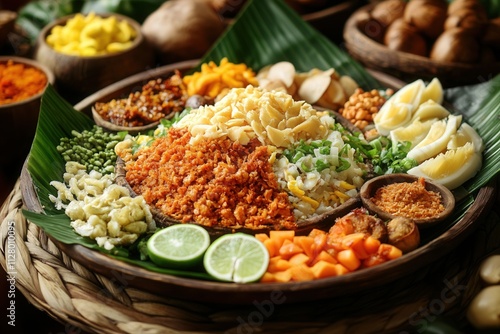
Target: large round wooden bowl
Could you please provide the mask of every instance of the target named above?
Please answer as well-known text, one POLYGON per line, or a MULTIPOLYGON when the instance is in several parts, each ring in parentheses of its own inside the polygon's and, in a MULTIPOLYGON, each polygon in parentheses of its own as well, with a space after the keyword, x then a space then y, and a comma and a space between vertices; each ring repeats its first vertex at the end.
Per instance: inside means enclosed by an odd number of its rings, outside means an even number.
POLYGON ((344 33, 345 47, 352 57, 359 61, 367 67, 382 71, 402 79, 408 82, 418 79, 430 80, 435 77, 439 78, 444 87, 452 87, 480 83, 489 80, 495 75, 500 73, 500 62, 471 64, 463 63, 451 63, 434 61, 427 57, 401 52, 391 50, 384 45, 369 37, 364 30, 372 31, 381 30, 380 24, 370 21, 369 26, 365 26, 369 19, 369 14, 374 6, 373 4, 362 7, 355 11, 347 21, 344 28, 344 33))
MULTIPOLYGON (((165 297, 216 304, 249 305, 258 300, 268 300, 277 294, 286 298, 286 303, 295 303, 322 300, 366 292, 394 283, 399 286, 406 286, 409 277, 421 276, 428 266, 451 252, 461 243, 482 223, 481 219, 485 217, 493 205, 497 191, 494 181, 489 185, 481 188, 473 203, 458 222, 445 231, 433 231, 431 240, 427 240, 420 247, 398 258, 376 266, 344 275, 305 282, 273 283, 257 283, 243 284, 219 282, 176 276, 166 273, 152 271, 118 259, 81 245, 67 244, 51 238, 60 250, 76 261, 92 271, 113 279, 118 276, 126 279, 126 285, 165 297)), ((21 174, 21 187, 23 202, 28 210, 35 212, 43 212, 30 175, 25 165, 21 174)))
POLYGON ((77 101, 88 95, 131 75, 144 71, 154 66, 155 62, 153 52, 146 42, 142 35, 139 23, 128 17, 117 14, 98 14, 102 17, 114 16, 119 20, 124 20, 130 24, 137 33, 132 46, 124 51, 105 55, 93 56, 77 56, 64 54, 56 51, 45 42, 53 27, 64 24, 76 14, 72 14, 56 20, 43 28, 36 42, 34 53, 34 58, 52 70, 56 78, 56 85, 61 93, 72 100, 77 101))
MULTIPOLYGON (((35 133, 40 108, 41 98, 45 89, 37 94, 22 100, 16 102, 0 105, 0 141, 3 143, 0 161, 0 168, 8 168, 13 167, 17 169, 24 158, 28 152, 35 133), (11 166, 14 162, 17 166, 11 166)), ((17 64, 24 64, 25 67, 32 67, 37 69, 44 73, 47 79, 47 83, 45 87, 49 84, 54 84, 55 78, 51 70, 47 67, 34 60, 26 58, 13 56, 0 56, 0 64, 6 63, 10 60, 17 64)))
MULTIPOLYGON (((285 296, 287 303, 303 302, 326 299, 374 290, 399 279, 401 283, 406 283, 405 278, 414 275, 453 250, 482 222, 478 220, 487 213, 492 205, 496 188, 491 185, 481 189, 474 202, 454 225, 448 228, 426 230, 426 235, 422 244, 419 248, 395 260, 367 269, 341 276, 306 282, 299 282, 264 284, 260 283, 242 284, 208 281, 199 279, 175 276, 167 272, 152 271, 80 245, 69 245, 52 238, 59 249, 70 257, 92 271, 108 277, 118 274, 127 278, 128 286, 171 298, 177 298, 219 304, 250 304, 256 300, 267 300, 277 294, 285 296)), ((197 60, 180 64, 169 65, 127 78, 116 84, 112 89, 119 90, 128 90, 144 80, 152 77, 171 74, 174 69, 191 68, 196 65, 197 60)), ((33 181, 26 166, 22 169, 21 182, 22 197, 27 210, 34 212, 43 212, 33 181)), ((377 72, 372 72, 381 83, 392 88, 399 88, 404 84, 377 72)), ((97 96, 92 96, 75 105, 75 109, 88 113, 97 96)), ((103 89, 102 96, 113 94, 113 90, 103 89)), ((52 219, 48 215, 46 219, 52 219)))

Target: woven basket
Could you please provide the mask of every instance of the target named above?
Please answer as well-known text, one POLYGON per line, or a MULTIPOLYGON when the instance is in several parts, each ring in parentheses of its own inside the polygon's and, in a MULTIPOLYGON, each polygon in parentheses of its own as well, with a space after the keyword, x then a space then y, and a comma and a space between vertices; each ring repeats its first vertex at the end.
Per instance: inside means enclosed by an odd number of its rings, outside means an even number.
POLYGON ((404 330, 413 331, 421 329, 437 316, 452 316, 456 324, 466 325, 464 314, 465 308, 482 286, 477 276, 477 269, 482 259, 491 254, 500 252, 500 228, 497 212, 491 212, 474 233, 463 242, 469 247, 459 247, 456 251, 421 271, 384 287, 367 293, 313 303, 286 304, 286 295, 237 306, 190 302, 179 299, 161 297, 127 286, 127 281, 134 278, 117 274, 111 279, 94 273, 71 259, 57 248, 42 230, 25 219, 21 211, 23 206, 19 180, 0 210, 0 263, 8 273, 5 254, 10 242, 9 236, 15 235, 17 287, 32 304, 63 324, 74 326, 90 333, 174 333, 186 331, 200 333, 375 333, 389 333, 404 330), (456 296, 449 293, 450 285, 456 286, 456 296), (15 225, 15 230, 9 232, 9 226, 15 225))
MULTIPOLYGON (((404 52, 395 51, 388 48, 384 45, 367 36, 362 27, 368 16, 375 4, 370 4, 357 9, 349 18, 345 23, 343 36, 345 41, 344 46, 351 56, 369 68, 384 72, 408 82, 413 81, 418 79, 431 80, 435 77, 439 78, 444 87, 454 87, 485 82, 500 72, 500 62, 468 64, 469 63, 455 63, 434 61, 429 58, 404 52)), ((381 29, 378 25, 372 28, 381 29)))

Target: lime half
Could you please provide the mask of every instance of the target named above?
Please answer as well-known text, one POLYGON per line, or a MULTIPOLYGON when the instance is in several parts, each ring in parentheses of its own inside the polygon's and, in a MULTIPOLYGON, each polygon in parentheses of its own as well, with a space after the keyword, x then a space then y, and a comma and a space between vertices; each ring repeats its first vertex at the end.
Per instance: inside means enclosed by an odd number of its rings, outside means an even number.
POLYGON ((177 224, 162 229, 158 231, 148 240, 147 244, 148 254, 151 260, 156 264, 163 267, 176 268, 183 269, 192 267, 201 262, 204 254, 210 244, 210 237, 206 229, 200 226, 192 224, 177 224))
POLYGON ((242 283, 256 282, 262 277, 268 268, 269 260, 269 254, 264 244, 253 236, 241 233, 225 235, 215 240, 207 250, 204 256, 204 265, 205 269, 210 275, 219 280, 231 282, 242 283))

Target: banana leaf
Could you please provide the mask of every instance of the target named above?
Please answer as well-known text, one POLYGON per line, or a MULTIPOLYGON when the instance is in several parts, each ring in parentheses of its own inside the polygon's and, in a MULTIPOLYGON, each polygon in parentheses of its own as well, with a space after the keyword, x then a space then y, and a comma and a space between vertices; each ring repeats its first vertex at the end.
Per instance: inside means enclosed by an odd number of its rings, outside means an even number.
MULTIPOLYGON (((299 71, 307 71, 314 67, 321 68, 333 67, 343 74, 351 75, 367 90, 381 85, 342 50, 316 31, 280 0, 250 0, 234 23, 199 63, 210 61, 218 62, 223 57, 227 57, 234 62, 244 62, 256 71, 271 63, 284 60, 291 61, 299 71)), ((48 198, 49 194, 56 194, 56 190, 48 183, 53 180, 61 181, 65 163, 56 150, 60 138, 70 136, 72 130, 80 131, 92 128, 93 121, 85 115, 77 111, 50 86, 43 95, 38 126, 28 161, 28 169, 44 212, 40 213, 24 211, 26 217, 46 231, 49 235, 63 243, 80 245, 104 252, 97 244, 79 236, 71 230, 69 218, 61 211, 56 210, 48 198)), ((431 231, 424 243, 443 232, 458 221, 462 217, 473 202, 478 190, 499 174, 500 153, 500 75, 477 85, 446 90, 445 98, 453 107, 453 111, 463 114, 465 120, 476 129, 485 142, 484 160, 482 170, 460 189, 462 200, 458 203, 452 219, 431 231)), ((148 261, 142 261, 130 257, 126 250, 119 249, 117 253, 112 255, 119 259, 142 266, 154 271, 167 272, 148 261)), ((171 271, 169 273, 207 278, 197 272, 183 272, 171 271)))

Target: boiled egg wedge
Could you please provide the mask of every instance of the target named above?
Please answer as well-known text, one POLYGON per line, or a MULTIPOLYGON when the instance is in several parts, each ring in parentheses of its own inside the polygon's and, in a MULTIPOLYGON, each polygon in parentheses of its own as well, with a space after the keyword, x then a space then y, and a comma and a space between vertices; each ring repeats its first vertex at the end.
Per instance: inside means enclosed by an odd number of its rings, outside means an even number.
POLYGON ((390 131, 390 137, 394 147, 399 142, 410 142, 411 144, 410 149, 414 147, 422 141, 427 135, 432 125, 439 120, 437 119, 429 119, 423 122, 416 118, 413 122, 406 126, 398 128, 390 131))
POLYGON ((441 83, 438 78, 434 78, 430 83, 428 83, 423 92, 421 98, 420 104, 424 103, 430 100, 431 100, 441 105, 444 99, 444 92, 441 83))
POLYGON ((471 178, 481 169, 482 163, 482 157, 481 153, 476 151, 475 146, 472 142, 467 142, 466 144, 456 149, 452 149, 440 154, 433 158, 427 160, 421 164, 411 169, 406 173, 413 175, 430 179, 437 183, 444 185, 451 190, 458 187, 471 178))
POLYGON ((418 80, 403 87, 388 99, 375 116, 373 120, 378 133, 385 136, 389 135, 390 131, 402 126, 409 124, 413 113, 419 105, 421 100, 422 94, 425 88, 424 80, 418 80))
POLYGON ((420 105, 419 106, 412 115, 412 120, 418 119, 422 121, 435 118, 440 119, 446 118, 450 114, 448 110, 440 104, 432 100, 428 100, 420 105))
POLYGON ((445 119, 433 123, 428 133, 424 139, 408 152, 407 156, 415 160, 420 163, 439 154, 447 149, 447 145, 451 138, 457 131, 460 125, 462 119, 462 115, 450 115, 445 119))

